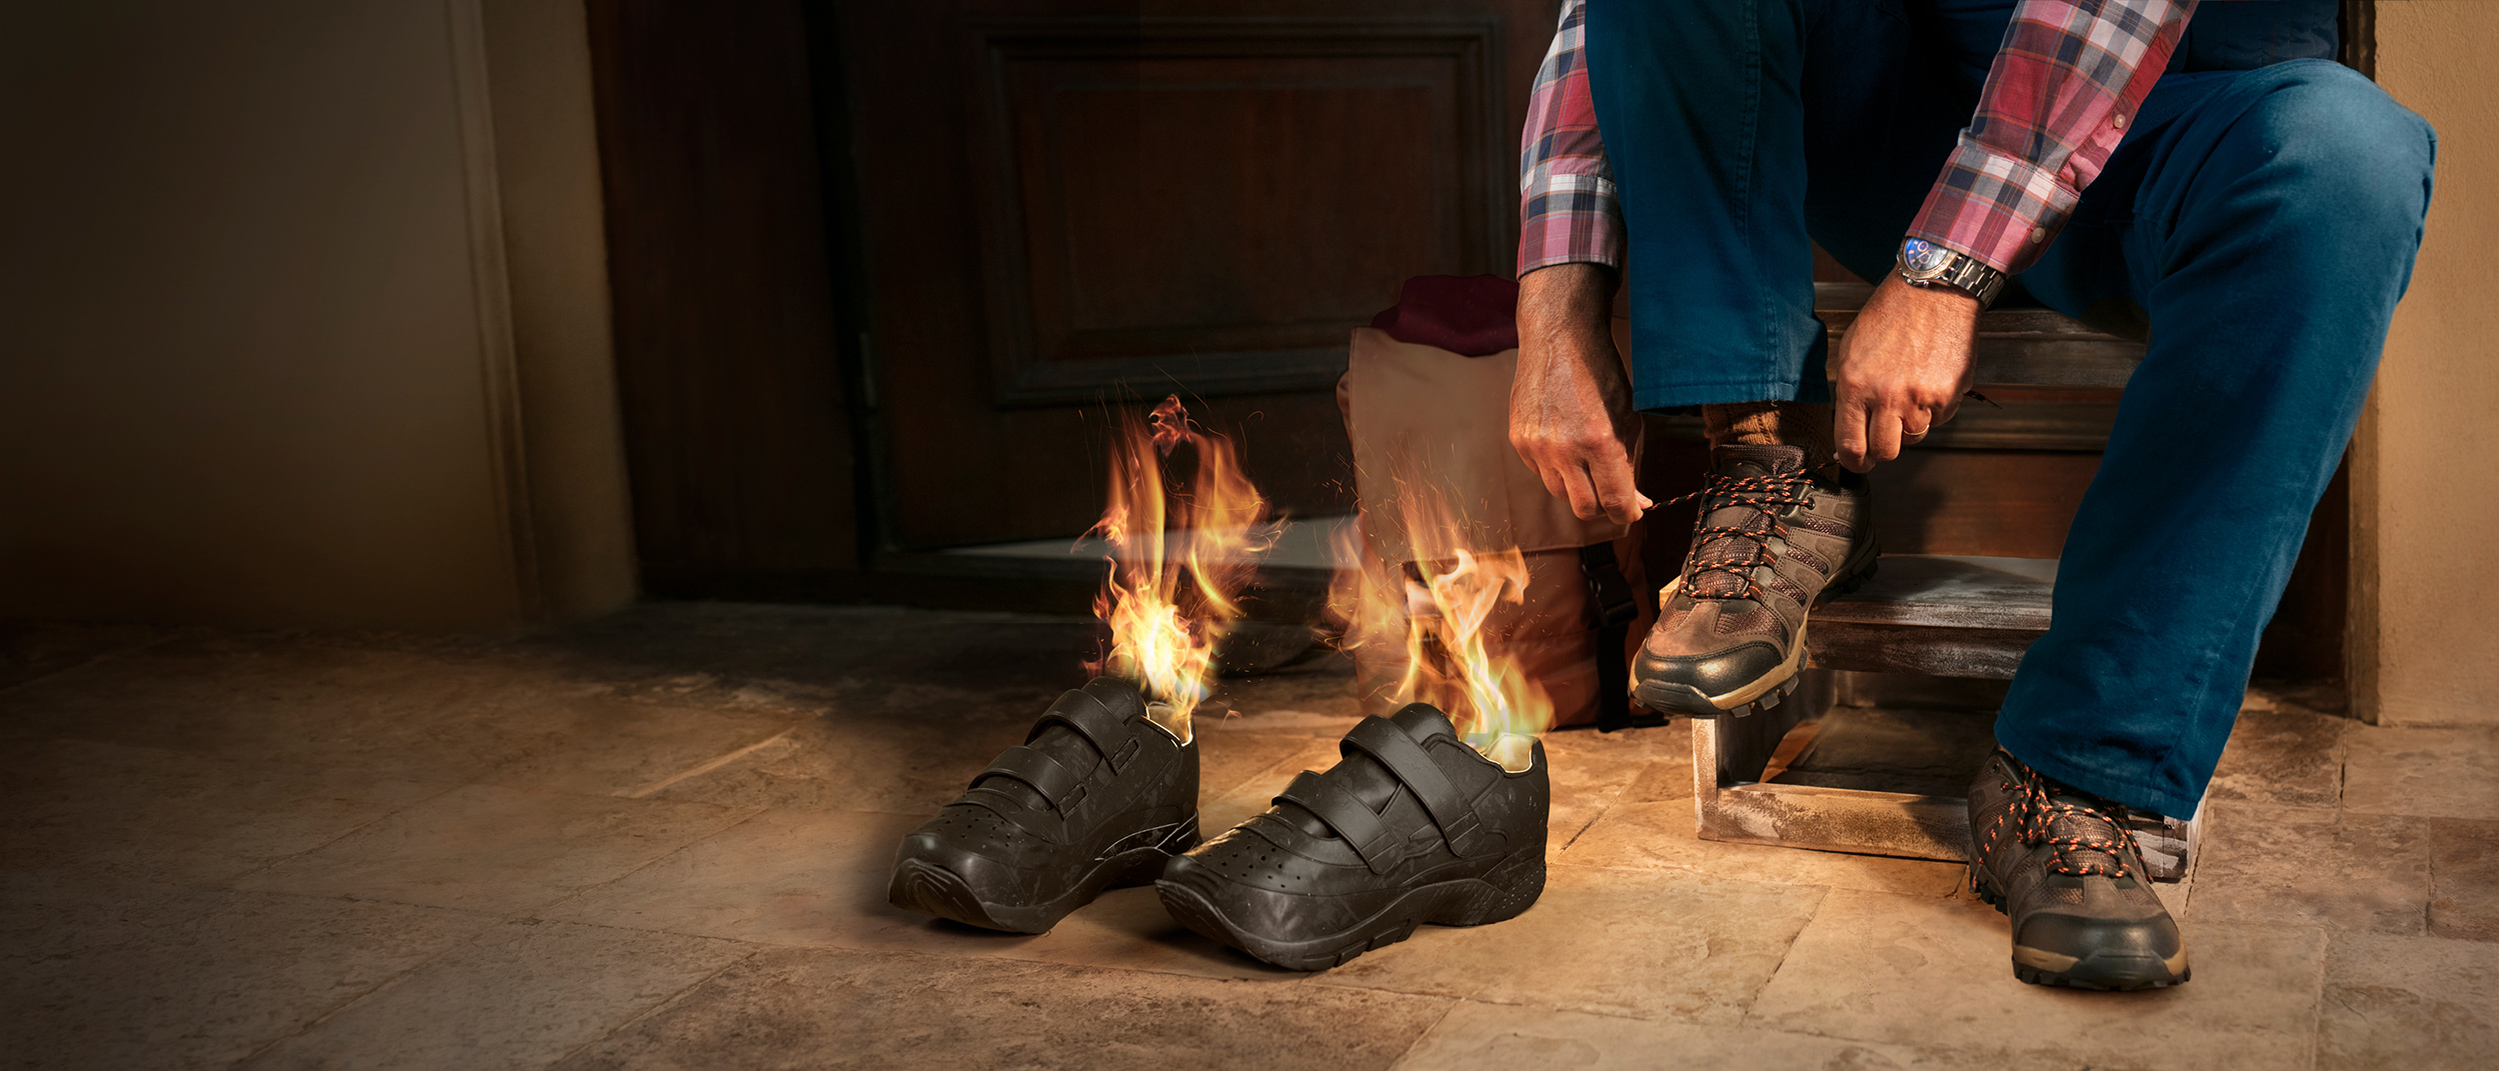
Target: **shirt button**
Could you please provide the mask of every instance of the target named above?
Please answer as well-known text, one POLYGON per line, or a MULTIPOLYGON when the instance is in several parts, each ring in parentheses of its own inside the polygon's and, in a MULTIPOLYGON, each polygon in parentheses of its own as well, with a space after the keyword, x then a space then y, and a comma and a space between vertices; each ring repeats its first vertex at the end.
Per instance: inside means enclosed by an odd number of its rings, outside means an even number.
POLYGON ((2038 244, 2044 242, 2048 234, 2043 227, 2033 227, 2028 234, 2028 241, 2032 244, 2038 244))
POLYGON ((2110 122, 2113 128, 2122 130, 2126 126, 2127 118, 2123 113, 2113 115, 2110 122))

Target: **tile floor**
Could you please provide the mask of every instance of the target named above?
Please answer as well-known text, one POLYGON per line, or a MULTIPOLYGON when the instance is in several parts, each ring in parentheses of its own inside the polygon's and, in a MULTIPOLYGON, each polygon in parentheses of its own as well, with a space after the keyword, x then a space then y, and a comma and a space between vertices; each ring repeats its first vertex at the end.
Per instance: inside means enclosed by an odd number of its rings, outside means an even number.
MULTIPOLYGON (((894 912, 882 898, 892 847, 1074 680, 1091 624, 1053 617, 659 603, 585 626, 499 639, 20 625, 0 630, 0 957, 0 1054, 22 1068, 395 1068, 1172 1067, 2219 1068, 2487 1068, 2499 1045, 2499 732, 2372 727, 2254 694, 2210 799, 2206 851, 2182 901, 2197 977, 2176 991, 2116 996, 2024 987, 2011 979, 2001 918, 1962 892, 1959 866, 1699 842, 1693 837, 1687 736, 1678 728, 1549 738, 1556 788, 1550 885, 1539 905, 1515 921, 1474 930, 1434 929, 1320 975, 1275 971, 1194 936, 1167 919, 1149 889, 1113 892, 1039 938, 991 934, 894 912)), ((1325 767, 1353 716, 1345 676, 1316 661, 1226 689, 1235 717, 1201 719, 1209 831, 1247 817, 1299 769, 1325 767)))

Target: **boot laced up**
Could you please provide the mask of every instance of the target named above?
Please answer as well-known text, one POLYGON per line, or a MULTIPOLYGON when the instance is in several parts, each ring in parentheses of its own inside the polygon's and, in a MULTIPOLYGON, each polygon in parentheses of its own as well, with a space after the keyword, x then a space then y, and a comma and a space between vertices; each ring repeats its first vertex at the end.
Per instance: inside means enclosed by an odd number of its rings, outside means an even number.
POLYGON ((1698 501, 1690 554, 1682 580, 1683 590, 1694 598, 1760 600, 1761 591, 1752 571, 1778 560, 1769 543, 1774 538, 1784 540, 1792 534, 1779 517, 1787 506, 1812 507, 1813 476, 1808 470, 1742 476, 1714 470, 1705 476, 1703 489, 1668 501, 1665 506, 1698 501), (1751 514, 1736 524, 1708 524, 1709 518, 1730 507, 1751 510, 1751 514))

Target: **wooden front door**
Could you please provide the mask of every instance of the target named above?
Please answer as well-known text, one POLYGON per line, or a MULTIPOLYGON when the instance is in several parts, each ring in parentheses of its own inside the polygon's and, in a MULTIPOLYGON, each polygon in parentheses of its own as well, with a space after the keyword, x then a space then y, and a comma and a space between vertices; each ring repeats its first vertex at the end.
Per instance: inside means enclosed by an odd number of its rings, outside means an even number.
POLYGON ((1113 4, 1080 0, 917 0, 842 7, 841 44, 857 177, 874 383, 868 406, 887 440, 884 539, 912 549, 1066 535, 1086 529, 1100 512, 1105 405, 1180 393, 1209 425, 1239 436, 1256 481, 1287 510, 1305 516, 1350 509, 1351 483, 1333 391, 1350 331, 1390 304, 1408 275, 1510 273, 1516 233, 1515 157, 1528 89, 1552 29, 1553 0, 1218 0, 1113 4))

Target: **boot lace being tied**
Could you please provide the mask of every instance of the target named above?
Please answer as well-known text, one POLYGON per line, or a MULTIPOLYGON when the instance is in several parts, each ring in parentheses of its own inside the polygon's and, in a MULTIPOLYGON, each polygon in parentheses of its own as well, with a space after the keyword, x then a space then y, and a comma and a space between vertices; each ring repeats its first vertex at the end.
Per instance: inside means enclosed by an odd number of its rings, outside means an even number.
MULTIPOLYGON (((2055 858, 2048 868, 2055 873, 2075 876, 2098 875, 2120 880, 2132 874, 2126 860, 2140 857, 2140 847, 2119 806, 2101 801, 2085 804, 2058 800, 2049 780, 2017 759, 2014 764, 2020 772, 2019 797, 2010 815, 1999 817, 1983 835, 1983 849, 1992 850, 2009 823, 2023 845, 2049 844, 2055 849, 2055 858), (2055 823, 2061 818, 2083 829, 2065 837, 2055 835, 2055 823), (2106 827, 2114 836, 2090 835, 2093 827, 2106 827), (2077 855, 2097 857, 2077 859, 2077 855)), ((2084 795, 2067 790, 2068 797, 2084 795)))
POLYGON ((1763 592, 1753 577, 1754 569, 1777 561, 1767 542, 1774 537, 1787 537, 1789 530, 1777 519, 1784 506, 1811 506, 1812 473, 1803 470, 1739 477, 1713 471, 1706 475, 1702 489, 1661 504, 1668 507, 1692 500, 1698 502, 1690 556, 1682 580, 1682 591, 1693 598, 1760 601, 1763 592), (1733 507, 1750 511, 1736 524, 1709 524, 1712 515, 1733 507))

